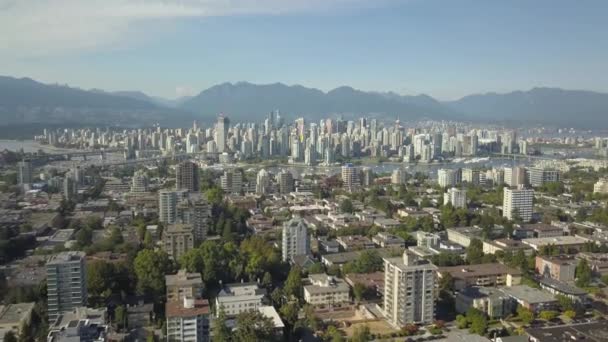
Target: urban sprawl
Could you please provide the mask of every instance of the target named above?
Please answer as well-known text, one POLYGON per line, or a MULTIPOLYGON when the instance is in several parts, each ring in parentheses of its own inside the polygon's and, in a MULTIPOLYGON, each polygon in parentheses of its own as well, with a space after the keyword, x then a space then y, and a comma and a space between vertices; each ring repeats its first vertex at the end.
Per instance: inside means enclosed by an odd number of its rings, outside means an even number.
POLYGON ((290 121, 274 111, 262 123, 234 123, 224 114, 207 127, 194 122, 191 128, 166 128, 151 124, 146 128, 48 128, 33 138, 39 152, 1 151, 0 158, 0 341, 223 341, 486 341, 507 342, 608 341, 608 138, 570 129, 514 128, 467 123, 430 121, 406 123, 369 118, 353 120, 330 118, 312 122, 304 117, 290 121))

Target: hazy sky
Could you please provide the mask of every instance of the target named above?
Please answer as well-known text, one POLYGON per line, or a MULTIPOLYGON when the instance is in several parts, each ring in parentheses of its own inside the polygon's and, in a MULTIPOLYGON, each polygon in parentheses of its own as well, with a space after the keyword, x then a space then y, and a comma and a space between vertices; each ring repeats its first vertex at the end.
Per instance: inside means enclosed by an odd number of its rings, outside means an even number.
POLYGON ((298 84, 328 90, 341 85, 349 85, 362 90, 395 91, 402 94, 425 93, 441 99, 453 99, 471 93, 493 91, 503 92, 540 86, 554 86, 572 89, 586 89, 608 92, 608 1, 604 0, 341 0, 0 0, 0 75, 25 76, 51 83, 65 83, 84 88, 100 88, 108 90, 141 90, 149 94, 170 97, 192 94, 212 85, 228 81, 298 84))

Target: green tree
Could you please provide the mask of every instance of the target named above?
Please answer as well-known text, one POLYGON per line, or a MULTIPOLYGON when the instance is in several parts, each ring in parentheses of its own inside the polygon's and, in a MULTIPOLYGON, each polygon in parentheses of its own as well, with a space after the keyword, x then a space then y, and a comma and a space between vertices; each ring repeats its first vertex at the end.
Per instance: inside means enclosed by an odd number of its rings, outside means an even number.
POLYGON ((559 314, 557 311, 551 310, 544 310, 539 313, 539 318, 548 321, 550 321, 556 318, 559 314))
POLYGON ((351 340, 353 342, 367 342, 372 340, 370 330, 368 326, 364 325, 365 326, 360 326, 355 328, 351 340))
POLYGON ((18 342, 18 340, 15 333, 11 330, 8 330, 4 335, 4 342, 18 342))
POLYGON ((307 270, 309 274, 320 274, 325 272, 325 270, 323 264, 319 262, 315 262, 314 264, 310 266, 307 270))
POLYGON ((573 319, 577 316, 576 311, 572 310, 566 310, 564 313, 564 315, 568 318, 572 320, 573 319))
POLYGON ((574 310, 574 302, 569 298, 563 295, 557 295, 556 297, 558 301, 558 303, 562 311, 574 310))
POLYGON ((287 303, 280 307, 279 311, 284 320, 292 327, 293 327, 298 319, 299 305, 296 301, 292 301, 288 303, 287 303))
POLYGON ((328 327, 326 333, 327 339, 331 342, 344 342, 345 340, 340 331, 333 325, 328 327))
POLYGON ((75 236, 76 238, 77 245, 81 248, 86 247, 91 245, 93 236, 93 233, 91 229, 87 227, 82 227, 84 228, 79 229, 75 236))
POLYGON ((356 283, 353 287, 353 294, 357 301, 357 302, 361 302, 361 301, 364 297, 365 293, 367 289, 364 285, 360 283, 356 283))
POLYGON ((122 304, 115 309, 115 316, 114 318, 117 325, 119 329, 126 329, 128 326, 127 317, 127 313, 126 309, 122 304))
POLYGON ((171 271, 171 262, 165 252, 161 251, 156 251, 145 249, 138 253, 134 260, 134 270, 137 277, 137 290, 139 294, 150 295, 158 297, 164 296, 165 292, 165 275, 171 271))
POLYGON ((230 342, 232 337, 232 333, 230 329, 226 325, 226 316, 223 308, 220 308, 217 319, 213 320, 213 342, 230 342))
POLYGON ((483 244, 481 240, 477 239, 472 239, 469 246, 467 247, 466 252, 466 259, 469 264, 477 264, 482 263, 483 257, 484 256, 483 249, 483 244))
POLYGON ((291 268, 284 286, 284 293, 289 297, 295 298, 301 301, 303 293, 302 292, 303 290, 301 274, 301 270, 299 266, 296 266, 291 268))
POLYGON ((467 318, 463 315, 457 315, 456 318, 456 324, 457 328, 462 329, 464 329, 468 327, 468 322, 467 318))
POLYGON ((274 334, 274 325, 271 319, 263 315, 258 311, 247 311, 238 315, 236 319, 236 331, 234 334, 234 340, 241 342, 272 341, 275 339, 274 334))
POLYGON ((105 304, 106 301, 112 293, 112 281, 114 277, 114 268, 112 264, 104 261, 93 261, 87 265, 86 279, 88 296, 89 302, 92 306, 97 307, 105 304))
POLYGON ((588 287, 592 279, 592 270, 588 263, 586 259, 581 259, 576 269, 576 282, 577 286, 582 287, 588 287))
POLYGON ((517 316, 525 325, 529 325, 534 319, 535 318, 534 314, 531 310, 526 308, 522 306, 518 306, 517 311, 517 316))
POLYGON ((101 217, 94 215, 90 215, 92 216, 89 216, 85 219, 84 224, 85 226, 92 230, 99 230, 103 228, 103 221, 101 217))
POLYGON ((350 199, 346 198, 340 203, 340 211, 344 213, 349 213, 349 214, 354 212, 354 207, 352 202, 350 199))
POLYGON ((469 325, 469 332, 477 334, 484 335, 487 330, 488 326, 488 321, 486 315, 481 311, 474 308, 469 308, 466 314, 466 318, 469 325))
POLYGON ((208 189, 205 194, 206 194, 208 201, 212 204, 216 205, 220 204, 223 200, 223 193, 222 189, 217 187, 213 187, 213 188, 208 189))

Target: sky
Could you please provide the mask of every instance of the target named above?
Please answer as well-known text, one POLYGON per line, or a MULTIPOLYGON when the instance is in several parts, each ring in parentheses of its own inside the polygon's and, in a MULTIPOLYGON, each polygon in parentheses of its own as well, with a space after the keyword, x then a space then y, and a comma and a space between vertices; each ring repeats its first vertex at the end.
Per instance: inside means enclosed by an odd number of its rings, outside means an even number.
POLYGON ((367 91, 390 91, 411 95, 424 93, 442 100, 453 100, 472 93, 505 92, 545 86, 608 92, 608 1, 601 0, 307 0, 0 0, 0 75, 30 77, 43 82, 66 84, 86 89, 97 88, 107 90, 140 90, 150 95, 171 98, 195 94, 208 87, 225 82, 238 82, 298 84, 327 91, 345 85, 367 91))

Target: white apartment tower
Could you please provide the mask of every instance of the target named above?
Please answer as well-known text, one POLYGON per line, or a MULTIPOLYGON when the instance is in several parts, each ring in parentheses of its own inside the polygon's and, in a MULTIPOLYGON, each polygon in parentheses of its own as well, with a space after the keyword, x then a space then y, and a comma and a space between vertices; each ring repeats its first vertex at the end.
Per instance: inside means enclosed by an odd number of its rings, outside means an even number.
POLYGON ((282 233, 282 257, 283 261, 290 261, 293 256, 304 255, 308 255, 310 251, 310 242, 308 234, 308 226, 302 218, 294 218, 284 223, 282 233))
POLYGON ((76 251, 58 253, 51 257, 46 265, 47 282, 48 314, 49 322, 53 323, 59 315, 64 312, 70 311, 78 307, 86 306, 87 298, 86 278, 85 253, 76 251))
POLYGON ((402 257, 390 258, 384 258, 385 287, 384 300, 384 311, 387 321, 395 327, 401 327, 411 323, 416 324, 420 323, 425 324, 433 322, 435 311, 435 295, 436 273, 437 267, 425 260, 420 260, 410 252, 405 251, 402 257))
POLYGON ((438 172, 438 184, 442 187, 454 187, 456 184, 456 175, 454 170, 450 169, 439 169, 438 172))
POLYGON ((504 187, 503 206, 503 217, 513 220, 517 215, 521 218, 523 222, 528 222, 532 219, 533 207, 534 189, 526 189, 522 187, 516 188, 512 188, 504 187))
POLYGON ((467 208, 467 202, 466 189, 450 188, 444 195, 444 205, 450 203, 455 208, 467 208))

